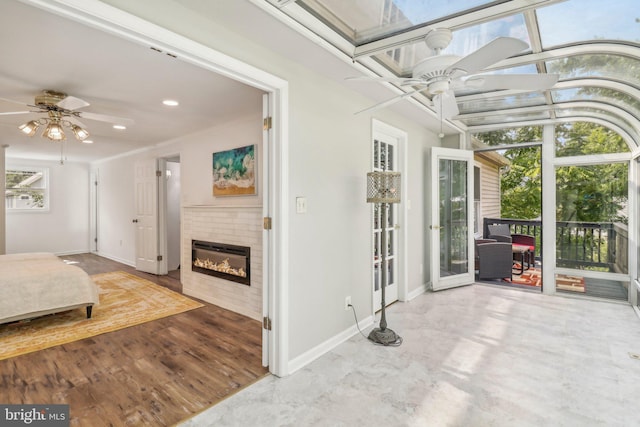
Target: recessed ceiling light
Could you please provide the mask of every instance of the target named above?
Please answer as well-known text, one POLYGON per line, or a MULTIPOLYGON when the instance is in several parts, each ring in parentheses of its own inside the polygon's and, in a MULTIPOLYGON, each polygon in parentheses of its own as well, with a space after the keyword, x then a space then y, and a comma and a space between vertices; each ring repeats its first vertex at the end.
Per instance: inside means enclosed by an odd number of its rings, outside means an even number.
POLYGON ((87 144, 91 144, 95 141, 86 139, 82 141, 83 143, 87 144))
POLYGON ((120 125, 113 125, 113 128, 118 130, 122 130, 126 129, 126 126, 120 125))
POLYGON ((167 106, 178 106, 179 104, 179 102, 175 100, 165 99, 167 100, 163 100, 162 103, 167 106))

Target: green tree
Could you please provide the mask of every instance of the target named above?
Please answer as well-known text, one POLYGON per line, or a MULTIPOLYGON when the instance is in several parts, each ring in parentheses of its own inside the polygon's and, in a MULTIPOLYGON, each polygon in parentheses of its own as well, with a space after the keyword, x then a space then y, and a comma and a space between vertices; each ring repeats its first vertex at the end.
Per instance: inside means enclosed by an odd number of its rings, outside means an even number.
MULTIPOLYGON (((560 167, 556 169, 556 193, 557 219, 563 221, 612 222, 627 222, 626 216, 621 214, 627 203, 628 175, 626 162, 600 165, 560 167)), ((539 147, 528 147, 501 150, 502 155, 510 161, 510 165, 501 171, 501 212, 503 218, 524 219, 535 219, 541 215, 541 151, 539 147)), ((617 133, 597 124, 581 122, 563 124, 556 126, 556 151, 558 155, 563 156, 624 152, 629 150, 627 144, 617 133)), ((488 132, 476 135, 483 143, 492 146, 501 146, 541 140, 542 127, 524 127, 488 132)))
MULTIPOLYGON (((541 150, 537 147, 526 147, 520 148, 506 149, 500 153, 509 160, 510 165, 501 171, 501 213, 503 218, 524 219, 535 219, 541 215, 541 150)), ((482 142, 490 146, 498 146, 537 141, 542 141, 542 127, 538 126, 515 128, 488 132, 476 135, 482 142)))

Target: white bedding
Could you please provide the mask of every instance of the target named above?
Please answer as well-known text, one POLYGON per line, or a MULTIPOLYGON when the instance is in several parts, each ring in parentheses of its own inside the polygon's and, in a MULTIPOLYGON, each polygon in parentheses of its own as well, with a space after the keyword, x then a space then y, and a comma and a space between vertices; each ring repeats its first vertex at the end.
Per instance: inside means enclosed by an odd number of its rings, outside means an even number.
POLYGON ((66 264, 55 255, 47 253, 33 253, 29 254, 18 254, 0 255, 0 323, 8 322, 66 310, 73 308, 90 306, 98 304, 99 300, 97 287, 88 274, 78 267, 66 264))

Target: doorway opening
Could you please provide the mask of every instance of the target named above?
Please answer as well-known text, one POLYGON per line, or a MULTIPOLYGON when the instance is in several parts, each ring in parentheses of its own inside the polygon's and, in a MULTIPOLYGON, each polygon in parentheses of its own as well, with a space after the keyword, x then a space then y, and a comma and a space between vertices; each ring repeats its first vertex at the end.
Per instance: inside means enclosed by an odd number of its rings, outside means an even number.
POLYGON ((166 182, 165 189, 166 194, 164 198, 166 218, 165 224, 166 242, 166 249, 164 252, 167 258, 167 267, 168 275, 179 280, 180 279, 181 259, 181 219, 180 206, 181 194, 180 173, 181 167, 179 154, 165 159, 164 177, 166 182))

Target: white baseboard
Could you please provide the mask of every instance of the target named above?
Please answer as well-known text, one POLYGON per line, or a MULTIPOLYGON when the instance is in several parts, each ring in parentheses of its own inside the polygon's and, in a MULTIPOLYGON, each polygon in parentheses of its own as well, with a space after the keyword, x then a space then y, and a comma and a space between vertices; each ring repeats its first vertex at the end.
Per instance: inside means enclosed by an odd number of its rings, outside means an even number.
POLYGON ((115 256, 114 256, 99 252, 92 252, 95 254, 102 257, 130 266, 135 268, 135 264, 128 260, 122 259, 115 256))
POLYGON ((74 255, 85 254, 89 252, 87 248, 86 250, 76 250, 72 251, 56 252, 55 255, 59 257, 74 255))
POLYGON ((374 316, 369 316, 358 323, 357 327, 355 324, 342 332, 329 339, 288 362, 288 375, 292 374, 318 358, 332 350, 355 335, 359 333, 358 327, 362 330, 372 325, 375 319, 374 316))
POLYGON ((419 287, 417 288, 408 294, 407 302, 408 301, 410 301, 420 295, 427 292, 430 288, 430 283, 426 283, 419 287))

